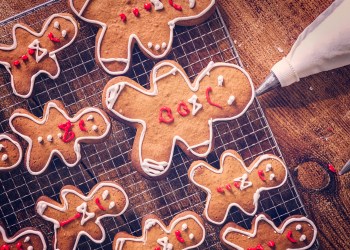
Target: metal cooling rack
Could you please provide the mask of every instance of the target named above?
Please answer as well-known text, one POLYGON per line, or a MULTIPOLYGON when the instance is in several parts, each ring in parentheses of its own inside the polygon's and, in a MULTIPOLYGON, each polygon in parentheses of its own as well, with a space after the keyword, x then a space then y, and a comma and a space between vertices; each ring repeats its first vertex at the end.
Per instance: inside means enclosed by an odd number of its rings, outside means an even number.
MULTIPOLYGON (((45 231, 50 245, 53 233, 53 226, 35 214, 34 205, 39 196, 45 195, 57 200, 61 187, 72 183, 86 193, 99 181, 106 180, 118 181, 124 188, 129 196, 130 206, 122 218, 110 218, 102 220, 108 235, 103 244, 95 244, 85 238, 80 240, 79 249, 110 249, 115 234, 119 231, 126 231, 137 236, 141 234, 141 218, 147 214, 154 213, 163 219, 167 223, 177 214, 185 210, 192 210, 202 215, 206 198, 205 194, 188 181, 187 171, 191 161, 179 148, 175 148, 172 169, 166 180, 155 182, 144 179, 130 165, 130 154, 135 133, 134 129, 113 120, 113 130, 108 142, 82 146, 82 161, 77 167, 67 168, 60 160, 54 159, 45 173, 39 176, 31 176, 22 166, 8 173, 0 173, 0 217, 11 235, 24 226, 33 226, 45 231)), ((58 79, 52 80, 44 76, 38 77, 34 87, 35 94, 31 99, 23 100, 12 95, 10 85, 10 76, 2 66, 0 70, 0 132, 9 132, 8 119, 15 108, 25 107, 36 115, 41 117, 44 104, 51 99, 61 99, 71 114, 87 106, 101 106, 101 93, 105 84, 111 77, 103 72, 94 62, 95 37, 97 29, 81 21, 80 33, 75 43, 58 55, 62 72, 58 79)), ((218 9, 210 19, 200 25, 189 27, 176 27, 172 53, 166 58, 175 60, 182 65, 192 80, 211 60, 242 64, 218 9)), ((212 165, 218 167, 220 154, 227 149, 237 150, 248 165, 260 154, 269 153, 282 157, 259 103, 256 99, 245 115, 236 120, 218 123, 214 126, 216 149, 205 159, 212 165)), ((291 178, 289 177, 287 183, 277 190, 262 192, 257 213, 264 212, 271 216, 278 226, 287 216, 298 214, 307 214, 291 178)), ((0 34, 5 34, 0 38, 0 42, 11 42, 12 26, 19 21, 26 23, 39 31, 44 20, 52 14, 69 11, 65 2, 52 0, 47 3, 19 15, 0 22, 0 34)), ((146 58, 136 47, 133 52, 133 65, 128 75, 136 81, 146 86, 149 81, 149 73, 156 62, 146 58)), ((206 224, 207 234, 206 239, 200 249, 224 249, 218 240, 220 227, 206 224)), ((252 218, 233 208, 230 212, 228 221, 234 221, 246 228, 250 228, 252 218)))

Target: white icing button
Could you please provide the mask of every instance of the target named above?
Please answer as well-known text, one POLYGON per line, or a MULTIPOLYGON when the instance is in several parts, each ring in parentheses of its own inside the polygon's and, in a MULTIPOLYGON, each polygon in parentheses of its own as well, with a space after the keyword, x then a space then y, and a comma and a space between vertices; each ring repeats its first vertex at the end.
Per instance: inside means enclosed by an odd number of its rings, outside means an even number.
POLYGON ((182 231, 186 230, 188 227, 186 223, 183 223, 182 226, 182 231))
POLYGON ((162 44, 162 48, 164 49, 168 46, 167 45, 164 41, 162 44))
POLYGON ((197 0, 189 0, 189 6, 191 9, 194 8, 196 1, 197 0))
POLYGON ((25 244, 27 242, 29 242, 30 238, 28 235, 24 240, 25 244))
POLYGON ((109 209, 111 209, 115 206, 115 202, 111 201, 113 202, 110 202, 109 207, 109 209))
POLYGON ((33 246, 28 246, 27 250, 33 250, 34 249, 33 246))
POLYGON ((87 121, 93 120, 94 119, 93 115, 89 115, 87 119, 87 121))
POLYGON ((155 50, 159 51, 158 50, 160 49, 160 45, 158 44, 155 45, 155 50))
POLYGON ((150 50, 153 46, 152 42, 148 42, 148 47, 150 50))
POLYGON ((1 152, 4 147, 1 143, 0 145, 0 150, 1 152))
POLYGON ((109 191, 108 190, 104 190, 102 194, 102 195, 103 200, 107 200, 106 199, 109 194, 109 191))
POLYGON ((57 29, 59 29, 60 25, 58 21, 55 21, 54 23, 54 27, 57 29))
POLYGON ((41 143, 42 143, 43 139, 43 137, 39 136, 38 138, 38 142, 41 143))
POLYGON ((218 86, 223 86, 224 77, 221 75, 219 75, 218 78, 218 86))
POLYGON ((53 139, 52 135, 48 135, 47 138, 48 141, 51 142, 53 141, 53 139))
POLYGON ((296 227, 296 230, 299 231, 302 229, 301 223, 300 225, 299 223, 296 227))
POLYGON ((2 161, 6 161, 8 159, 8 155, 7 154, 3 154, 1 158, 2 161))
POLYGON ((67 31, 66 30, 62 30, 61 35, 62 33, 62 37, 66 37, 67 33, 67 31))
POLYGON ((272 165, 270 163, 266 165, 266 172, 270 171, 272 169, 272 165))
POLYGON ((62 138, 62 133, 58 133, 57 136, 58 138, 62 138))
POLYGON ((163 9, 164 7, 162 2, 159 1, 161 0, 150 0, 154 6, 156 11, 163 9))
POLYGON ((194 239, 194 234, 192 233, 189 234, 189 238, 190 240, 194 239))
POLYGON ((301 235, 300 239, 298 240, 303 241, 307 240, 306 239, 306 236, 305 235, 301 235))
POLYGON ((270 174, 270 178, 268 179, 273 180, 275 178, 275 174, 271 173, 273 174, 270 174))
POLYGON ((232 105, 233 104, 235 100, 235 96, 231 95, 228 100, 228 102, 227 100, 228 105, 232 105))
POLYGON ((93 131, 97 131, 98 129, 99 128, 95 125, 93 125, 92 128, 93 131))

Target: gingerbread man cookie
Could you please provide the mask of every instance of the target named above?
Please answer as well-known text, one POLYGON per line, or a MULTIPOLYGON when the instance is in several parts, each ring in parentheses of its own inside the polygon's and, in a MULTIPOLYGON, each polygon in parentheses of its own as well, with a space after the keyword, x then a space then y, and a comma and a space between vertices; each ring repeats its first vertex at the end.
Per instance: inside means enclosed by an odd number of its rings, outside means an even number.
POLYGON ((128 206, 129 202, 128 198, 125 192, 119 185, 114 182, 102 182, 95 185, 87 197, 77 188, 73 186, 67 186, 63 187, 60 193, 60 198, 61 204, 45 196, 39 198, 36 204, 36 210, 38 214, 46 220, 53 223, 55 232, 53 240, 53 249, 76 249, 81 236, 86 236, 96 243, 102 243, 105 239, 105 231, 101 223, 101 219, 107 217, 114 217, 119 216, 124 213, 128 206))
POLYGON ((265 190, 275 189, 283 185, 287 179, 287 169, 281 159, 273 155, 264 155, 260 156, 247 168, 240 155, 235 150, 227 150, 220 156, 220 169, 215 168, 203 161, 196 161, 192 163, 188 173, 189 178, 194 184, 202 189, 208 194, 204 214, 205 218, 212 223, 220 225, 225 222, 229 211, 231 207, 235 206, 239 208, 248 215, 254 215, 257 210, 260 193, 265 190))
POLYGON ((312 221, 301 215, 292 216, 288 218, 278 227, 276 227, 272 220, 262 213, 253 219, 252 227, 249 231, 232 222, 225 225, 220 232, 220 240, 228 249, 249 250, 258 250, 269 249, 278 250, 293 249, 298 250, 309 249, 314 243, 316 239, 317 231, 316 227, 312 221))
POLYGON ((181 66, 173 61, 164 61, 157 64, 152 70, 150 79, 151 85, 149 90, 142 87, 137 83, 126 77, 116 77, 108 82, 104 90, 102 104, 110 115, 135 127, 137 131, 133 147, 131 160, 136 169, 147 178, 154 179, 161 179, 168 173, 173 154, 175 145, 179 145, 185 153, 192 157, 206 157, 213 148, 213 123, 219 121, 227 121, 238 117, 246 111, 254 99, 252 80, 245 71, 236 65, 224 63, 210 63, 197 77, 192 84, 181 66))
POLYGON ((34 228, 24 228, 19 231, 12 237, 8 238, 4 229, 0 224, 0 249, 3 250, 17 249, 18 250, 46 250, 47 248, 46 242, 44 237, 42 233, 34 228))
POLYGON ((18 166, 20 163, 22 159, 22 149, 19 142, 15 136, 8 134, 4 133, 6 134, 0 134, 0 171, 7 171, 12 169, 18 166))
POLYGON ((130 67, 133 48, 136 42, 139 47, 146 56, 155 59, 160 59, 166 56, 170 52, 173 41, 173 32, 175 25, 188 26, 198 24, 202 22, 209 17, 215 8, 215 0, 153 0, 137 1, 133 0, 127 1, 103 0, 68 0, 73 11, 78 17, 87 22, 97 25, 100 28, 96 38, 96 49, 95 53, 97 61, 106 72, 113 75, 120 75, 126 73, 130 67))
POLYGON ((80 143, 87 143, 92 144, 104 141, 109 134, 111 126, 108 116, 101 109, 90 107, 82 109, 72 118, 69 117, 66 110, 61 102, 57 101, 50 101, 44 106, 43 118, 38 118, 26 110, 22 109, 15 110, 9 120, 10 126, 13 131, 29 143, 26 151, 25 164, 29 172, 34 175, 40 174, 46 170, 53 156, 57 156, 62 159, 65 164, 70 167, 77 165, 81 158, 81 148, 80 143))
POLYGON ((44 73, 53 79, 57 78, 60 73, 60 68, 57 60, 56 53, 70 45, 76 37, 78 30, 78 25, 75 19, 68 13, 56 14, 51 16, 46 20, 40 33, 34 31, 26 25, 20 24, 16 24, 13 28, 13 45, 0 45, 0 64, 4 65, 6 69, 11 75, 11 84, 14 94, 23 98, 27 98, 31 96, 35 80, 39 74, 44 73))
POLYGON ((142 237, 136 237, 124 232, 120 232, 115 236, 113 244, 113 250, 131 250, 135 249, 154 250, 166 250, 189 249, 195 248, 201 245, 205 238, 205 230, 203 220, 195 212, 187 211, 179 214, 173 218, 168 227, 157 217, 154 215, 145 216, 142 221, 142 237))

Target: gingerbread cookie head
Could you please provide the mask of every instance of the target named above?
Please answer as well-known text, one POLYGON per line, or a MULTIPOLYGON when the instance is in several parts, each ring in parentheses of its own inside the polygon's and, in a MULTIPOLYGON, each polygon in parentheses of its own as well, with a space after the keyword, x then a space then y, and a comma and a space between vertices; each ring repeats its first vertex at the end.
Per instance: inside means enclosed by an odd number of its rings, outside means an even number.
POLYGON ((141 237, 136 237, 126 233, 127 232, 120 232, 115 236, 113 244, 113 250, 122 250, 143 249, 152 250, 171 249, 175 250, 180 249, 192 249, 200 246, 203 242, 205 238, 205 230, 203 220, 195 213, 190 211, 186 211, 174 217, 168 227, 158 218, 154 215, 149 215, 142 219, 142 227, 143 229, 141 237))
POLYGON ((98 25, 100 29, 96 38, 96 60, 107 73, 115 75, 125 74, 130 67, 134 44, 137 43, 141 50, 149 57, 155 59, 159 59, 164 57, 170 52, 173 40, 173 31, 176 23, 183 26, 193 25, 204 21, 214 10, 215 0, 166 0, 162 1, 158 0, 141 1, 87 0, 82 1, 74 0, 69 0, 70 5, 74 13, 83 20, 93 24, 98 25))
POLYGON ((316 239, 317 231, 316 227, 312 221, 301 215, 292 216, 288 218, 278 227, 276 227, 272 220, 264 214, 261 214, 254 218, 251 229, 247 230, 232 222, 229 223, 223 227, 220 233, 220 241, 229 249, 237 249, 241 250, 248 249, 268 249, 281 250, 290 249, 300 250, 309 249, 314 243, 316 239))
POLYGON ((44 237, 42 233, 34 228, 26 228, 22 229, 16 233, 13 237, 7 237, 6 233, 3 227, 0 224, 0 249, 3 250, 17 249, 20 250, 46 250, 47 248, 46 242, 44 237))
POLYGON ((19 142, 15 136, 8 134, 0 134, 0 171, 7 171, 12 169, 18 166, 20 163, 22 159, 22 149, 19 142))
POLYGON ((39 118, 24 109, 15 110, 9 120, 11 129, 21 137, 28 142, 25 159, 25 164, 29 172, 34 175, 40 174, 46 170, 53 156, 58 156, 69 167, 75 166, 81 160, 80 143, 86 143, 91 144, 101 142, 105 140, 109 134, 111 126, 108 116, 100 109, 91 107, 80 110, 73 118, 69 117, 66 110, 61 102, 57 101, 49 101, 44 108, 43 117, 39 118))
POLYGON ((189 156, 195 158, 207 156, 212 149, 214 139, 212 126, 214 122, 230 120, 238 117, 244 113, 253 101, 254 96, 252 83, 247 73, 236 65, 224 63, 210 63, 197 77, 192 84, 181 66, 173 61, 164 61, 157 64, 152 70, 150 80, 150 89, 144 89, 137 83, 126 77, 117 77, 109 81, 104 89, 102 103, 107 112, 112 116, 135 127, 137 131, 132 152, 132 162, 136 169, 147 178, 154 179, 161 179, 168 173, 173 154, 175 145, 179 146, 189 156))
POLYGON ((101 219, 107 217, 114 217, 119 216, 124 213, 129 203, 128 198, 124 190, 117 184, 113 182, 102 182, 95 185, 87 197, 77 188, 73 186, 66 186, 61 190, 60 197, 61 204, 47 197, 40 197, 37 202, 36 207, 37 213, 46 220, 53 223, 55 232, 53 240, 53 249, 76 249, 81 236, 86 236, 96 243, 102 243, 105 239, 105 231, 101 223, 101 219))
POLYGON ((287 178, 287 169, 281 159, 273 155, 264 155, 260 156, 247 168, 240 155, 235 150, 227 150, 221 155, 220 162, 220 169, 215 168, 203 161, 196 161, 192 163, 188 173, 189 179, 197 186, 202 189, 208 194, 204 214, 205 218, 210 222, 218 225, 224 223, 231 207, 235 206, 239 208, 248 215, 254 215, 257 210, 260 193, 265 190, 275 189, 283 185, 287 178))
POLYGON ((23 98, 27 98, 31 96, 35 80, 39 74, 44 73, 53 79, 57 78, 60 72, 60 68, 57 60, 56 53, 70 45, 76 37, 78 30, 78 25, 75 19, 69 13, 55 14, 49 17, 45 22, 41 31, 38 33, 25 25, 17 24, 13 27, 13 45, 0 45, 0 64, 4 65, 7 70, 11 75, 11 84, 14 94, 23 98))

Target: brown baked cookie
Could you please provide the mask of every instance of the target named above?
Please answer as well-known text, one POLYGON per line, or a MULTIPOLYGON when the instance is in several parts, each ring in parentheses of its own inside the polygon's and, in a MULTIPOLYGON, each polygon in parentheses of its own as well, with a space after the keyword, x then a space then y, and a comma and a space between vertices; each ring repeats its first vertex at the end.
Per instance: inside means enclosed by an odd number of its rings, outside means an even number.
POLYGON ((20 163, 22 159, 22 154, 23 154, 21 146, 19 142, 15 136, 9 134, 3 133, 5 134, 0 134, 0 171, 7 171, 12 169, 18 166, 20 163))
POLYGON ((46 220, 53 223, 55 232, 53 239, 53 249, 76 249, 81 236, 86 236, 96 243, 101 243, 106 239, 105 231, 101 223, 101 219, 107 217, 114 217, 119 216, 124 213, 129 203, 128 197, 123 189, 119 185, 114 182, 100 182, 94 186, 86 197, 78 188, 69 185, 62 188, 60 195, 61 204, 45 196, 39 198, 36 204, 36 210, 38 214, 46 220))
POLYGON ((205 238, 205 230, 203 220, 195 213, 190 211, 186 211, 176 215, 167 227, 156 215, 148 215, 143 218, 142 223, 142 237, 136 237, 125 232, 120 232, 115 236, 113 244, 113 250, 131 250, 135 249, 152 250, 166 250, 189 249, 195 248, 201 245, 205 238))
POLYGON ((84 21, 91 23, 99 27, 99 31, 96 38, 96 50, 95 52, 96 60, 107 73, 115 75, 120 75, 126 73, 130 66, 132 58, 132 51, 136 42, 145 55, 153 59, 160 59, 166 56, 170 52, 173 41, 173 32, 175 25, 188 26, 198 24, 204 21, 211 15, 215 8, 215 0, 147 0, 143 1, 131 0, 126 1, 104 0, 69 0, 70 6, 75 14, 84 21))
POLYGON ((46 242, 42 232, 34 228, 28 227, 20 230, 12 237, 8 238, 4 229, 0 224, 0 250, 10 250, 14 249, 21 250, 46 250, 47 248, 46 242))
POLYGON ((109 118, 105 112, 98 108, 92 107, 85 108, 79 111, 73 118, 69 117, 64 105, 59 101, 54 100, 49 102, 45 105, 42 118, 38 118, 26 110, 22 109, 15 110, 9 120, 10 126, 13 131, 27 141, 29 145, 26 151, 25 160, 25 164, 29 172, 34 175, 40 174, 46 170, 53 156, 58 156, 67 166, 71 167, 77 165, 81 158, 80 149, 80 143, 87 143, 92 144, 101 142, 105 140, 109 134, 111 126, 109 118))
POLYGON ((267 154, 260 156, 247 168, 240 155, 235 150, 227 150, 220 156, 220 169, 215 168, 203 161, 196 161, 192 163, 188 173, 189 178, 194 184, 202 189, 208 194, 204 214, 205 218, 212 223, 220 225, 225 222, 228 213, 231 207, 235 206, 239 208, 248 215, 254 215, 257 210, 260 193, 265 190, 275 189, 283 185, 287 179, 287 170, 282 160, 275 156, 267 154))
POLYGON ((214 122, 231 120, 240 116, 247 110, 254 98, 252 82, 247 73, 241 68, 233 64, 211 62, 197 77, 192 84, 180 65, 173 61, 162 61, 153 68, 150 79, 150 90, 146 89, 127 77, 117 77, 109 81, 104 89, 102 103, 107 112, 112 116, 135 127, 137 131, 132 152, 132 163, 141 174, 147 178, 154 179, 162 179, 168 173, 174 151, 174 146, 178 145, 188 156, 195 158, 207 156, 213 148, 214 139, 212 126, 214 122))
POLYGON ((11 84, 14 94, 23 98, 27 98, 31 96, 35 80, 38 75, 42 73, 46 74, 52 79, 57 78, 60 72, 60 68, 57 60, 56 53, 70 45, 74 40, 78 31, 78 24, 74 18, 69 13, 55 14, 51 16, 46 20, 40 33, 37 33, 28 26, 23 24, 16 24, 13 28, 13 45, 0 45, 0 64, 4 65, 7 70, 11 75, 11 84))
POLYGON ((312 221, 301 215, 292 216, 288 218, 278 227, 276 227, 272 220, 267 215, 261 214, 253 219, 252 223, 252 227, 249 231, 232 222, 225 225, 220 232, 220 240, 228 249, 251 250, 263 250, 269 249, 278 250, 293 249, 297 250, 308 249, 313 245, 316 239, 317 231, 316 227, 312 221))

